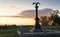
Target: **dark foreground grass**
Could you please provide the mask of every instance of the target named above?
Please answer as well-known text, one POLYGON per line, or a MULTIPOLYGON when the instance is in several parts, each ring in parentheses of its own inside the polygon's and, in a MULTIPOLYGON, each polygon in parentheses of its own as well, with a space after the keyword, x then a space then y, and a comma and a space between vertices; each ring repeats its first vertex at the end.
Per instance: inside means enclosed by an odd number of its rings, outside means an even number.
POLYGON ((0 37, 19 37, 17 33, 17 29, 1 29, 0 32, 0 37))
MULTIPOLYGON (((0 37, 19 37, 19 35, 17 33, 17 28, 19 27, 13 28, 9 27, 11 28, 5 29, 0 29, 0 37)), ((25 36, 23 37, 60 37, 60 33, 59 35, 55 34, 57 35, 52 34, 50 35, 35 35, 27 36, 29 35, 25 36)), ((25 31, 31 29, 33 27, 28 26, 24 26, 25 31)), ((60 32, 60 26, 56 26, 56 28, 54 25, 54 29, 59 30, 60 32)), ((48 26, 47 27, 48 29, 48 26)))

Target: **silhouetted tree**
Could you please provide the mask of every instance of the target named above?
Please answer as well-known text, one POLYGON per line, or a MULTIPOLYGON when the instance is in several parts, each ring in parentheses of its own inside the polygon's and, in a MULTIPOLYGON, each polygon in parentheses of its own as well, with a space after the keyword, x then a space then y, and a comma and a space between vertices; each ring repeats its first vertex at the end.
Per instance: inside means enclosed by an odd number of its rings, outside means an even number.
POLYGON ((59 12, 58 10, 57 10, 53 12, 50 17, 50 19, 52 22, 53 20, 52 25, 60 25, 60 17, 58 16, 59 12))
POLYGON ((43 26, 43 24, 48 25, 48 17, 46 16, 41 16, 40 18, 40 22, 43 26))

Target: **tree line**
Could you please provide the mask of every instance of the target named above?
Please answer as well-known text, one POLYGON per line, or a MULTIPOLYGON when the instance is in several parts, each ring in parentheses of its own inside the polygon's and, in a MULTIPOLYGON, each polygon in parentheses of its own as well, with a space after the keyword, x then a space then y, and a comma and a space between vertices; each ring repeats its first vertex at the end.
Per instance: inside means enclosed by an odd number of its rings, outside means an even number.
POLYGON ((15 25, 2 25, 1 24, 0 29, 14 29, 18 27, 15 25))
POLYGON ((59 10, 55 10, 51 12, 50 15, 51 16, 41 16, 40 19, 40 24, 43 25, 43 24, 50 25, 60 25, 60 18, 59 13, 60 15, 59 10))

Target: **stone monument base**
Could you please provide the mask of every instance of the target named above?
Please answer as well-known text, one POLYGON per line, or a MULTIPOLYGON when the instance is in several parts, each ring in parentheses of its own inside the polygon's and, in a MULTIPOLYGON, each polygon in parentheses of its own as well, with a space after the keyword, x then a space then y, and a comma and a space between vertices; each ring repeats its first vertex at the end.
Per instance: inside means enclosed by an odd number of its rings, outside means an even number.
POLYGON ((33 32, 43 32, 43 30, 41 29, 34 29, 33 32))

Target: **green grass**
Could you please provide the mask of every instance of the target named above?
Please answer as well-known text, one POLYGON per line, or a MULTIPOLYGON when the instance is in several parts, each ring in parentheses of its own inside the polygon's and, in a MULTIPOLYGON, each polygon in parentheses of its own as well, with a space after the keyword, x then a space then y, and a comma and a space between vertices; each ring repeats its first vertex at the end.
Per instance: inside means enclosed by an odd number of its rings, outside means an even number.
MULTIPOLYGON (((17 27, 11 27, 7 28, 2 28, 4 29, 0 28, 0 37, 19 37, 19 35, 17 33, 17 27)), ((55 35, 54 34, 50 35, 37 35, 25 36, 23 37, 60 37, 60 33, 59 35, 55 35)), ((23 26, 23 27, 25 31, 28 30, 32 29, 33 26, 23 26)), ((60 31, 60 26, 53 26, 54 30, 60 31)), ((47 29, 51 28, 49 27, 51 26, 46 26, 47 29)))
POLYGON ((17 33, 17 28, 13 29, 1 29, 0 32, 0 37, 19 37, 17 33))

